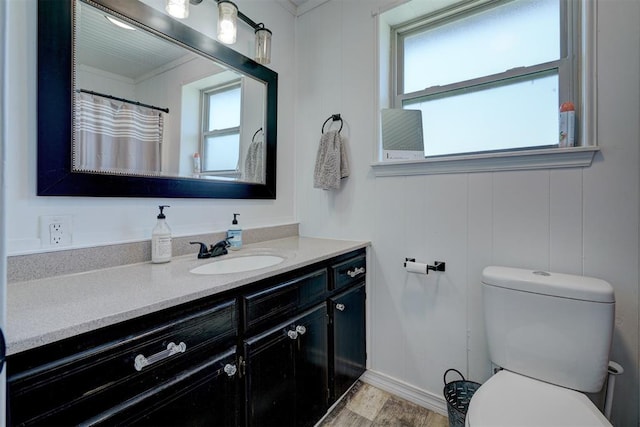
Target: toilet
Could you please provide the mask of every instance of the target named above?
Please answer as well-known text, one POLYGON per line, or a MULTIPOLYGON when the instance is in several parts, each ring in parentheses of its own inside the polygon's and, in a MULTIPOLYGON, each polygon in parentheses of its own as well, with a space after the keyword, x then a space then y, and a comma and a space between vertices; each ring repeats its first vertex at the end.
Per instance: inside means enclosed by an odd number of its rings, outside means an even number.
POLYGON ((490 360, 499 371, 485 382, 472 397, 466 417, 466 426, 612 426, 607 419, 584 393, 595 393, 601 390, 606 378, 613 332, 615 303, 612 286, 605 281, 588 277, 504 267, 490 266, 483 270, 482 283, 485 322, 490 360))

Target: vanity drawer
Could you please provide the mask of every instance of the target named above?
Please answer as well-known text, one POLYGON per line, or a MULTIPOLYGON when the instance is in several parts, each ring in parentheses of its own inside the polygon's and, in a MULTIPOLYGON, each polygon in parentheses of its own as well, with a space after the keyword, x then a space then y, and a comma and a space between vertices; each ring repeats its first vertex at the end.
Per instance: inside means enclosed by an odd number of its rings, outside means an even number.
POLYGON ((245 317, 244 326, 247 331, 268 321, 273 322, 293 313, 297 310, 321 301, 325 298, 328 289, 327 270, 322 269, 289 281, 243 297, 243 302, 245 317))
MULTIPOLYGON (((50 420, 65 424, 74 424, 112 406, 120 400, 153 386, 162 377, 170 377, 184 368, 186 364, 205 356, 208 352, 203 350, 233 343, 237 336, 237 316, 236 303, 234 299, 157 326, 88 348, 71 356, 58 358, 45 364, 33 363, 31 368, 18 372, 8 372, 8 384, 11 398, 9 402, 12 425, 50 424, 50 420), (172 342, 176 348, 173 352, 167 351, 172 342), (65 419, 65 413, 73 414, 73 418, 65 419)), ((136 322, 131 321, 131 329, 136 328, 136 322)), ((70 346, 77 345, 78 341, 73 341, 70 346)))
POLYGON ((333 290, 334 290, 349 286, 365 279, 366 271, 366 254, 361 255, 338 264, 332 265, 331 268, 333 276, 333 290))
POLYGON ((169 377, 158 376, 154 386, 112 408, 80 423, 83 426, 179 426, 193 425, 202 426, 237 426, 237 382, 236 353, 235 346, 224 352, 208 355, 207 359, 169 377))

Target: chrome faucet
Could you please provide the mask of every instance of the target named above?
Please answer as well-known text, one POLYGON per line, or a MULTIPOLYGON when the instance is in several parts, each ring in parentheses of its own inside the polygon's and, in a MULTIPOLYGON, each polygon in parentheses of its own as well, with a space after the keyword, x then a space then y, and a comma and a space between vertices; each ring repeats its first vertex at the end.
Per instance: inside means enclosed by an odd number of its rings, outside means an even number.
POLYGON ((201 242, 190 242, 190 244, 195 244, 200 245, 199 250, 197 257, 199 259, 209 258, 224 255, 228 253, 227 249, 230 245, 227 238, 207 247, 207 245, 201 242))

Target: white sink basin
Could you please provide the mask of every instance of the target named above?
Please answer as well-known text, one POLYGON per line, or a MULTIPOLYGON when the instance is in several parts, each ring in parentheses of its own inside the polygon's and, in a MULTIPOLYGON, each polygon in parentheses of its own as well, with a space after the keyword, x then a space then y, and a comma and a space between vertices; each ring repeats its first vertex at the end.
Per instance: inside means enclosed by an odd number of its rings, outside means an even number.
POLYGON ((189 271, 192 273, 202 275, 228 274, 233 273, 239 273, 264 268, 276 265, 284 261, 284 258, 276 255, 249 255, 230 258, 221 259, 195 268, 189 271))

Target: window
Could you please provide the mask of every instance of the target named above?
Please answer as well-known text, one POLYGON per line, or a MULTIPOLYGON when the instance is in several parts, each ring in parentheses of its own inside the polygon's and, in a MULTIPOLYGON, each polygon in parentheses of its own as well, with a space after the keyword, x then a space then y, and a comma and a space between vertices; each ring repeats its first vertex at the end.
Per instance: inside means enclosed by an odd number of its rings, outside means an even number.
POLYGON ((559 0, 464 1, 461 6, 432 11, 419 19, 391 26, 390 43, 392 52, 391 95, 389 102, 393 108, 420 110, 422 114, 425 157, 449 155, 551 147, 557 147, 559 139, 559 107, 564 102, 580 103, 579 82, 576 48, 578 41, 578 2, 559 0))
POLYGON ((202 102, 202 135, 201 139, 202 165, 202 172, 210 174, 223 174, 230 172, 236 172, 238 168, 240 148, 241 83, 237 81, 224 85, 206 89, 201 92, 202 102))

